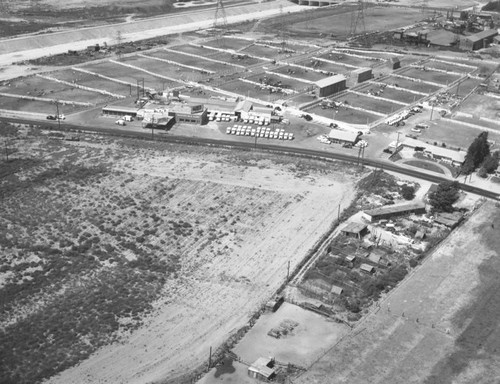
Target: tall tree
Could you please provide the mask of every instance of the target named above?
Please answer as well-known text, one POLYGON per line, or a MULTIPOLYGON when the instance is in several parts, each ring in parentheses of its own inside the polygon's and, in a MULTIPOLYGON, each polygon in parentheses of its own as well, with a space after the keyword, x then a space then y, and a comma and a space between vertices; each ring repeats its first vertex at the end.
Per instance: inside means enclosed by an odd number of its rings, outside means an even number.
POLYGON ((478 167, 483 163, 484 159, 490 155, 490 150, 488 140, 488 132, 485 131, 480 134, 471 144, 468 149, 466 157, 464 162, 462 166, 462 173, 467 174, 471 173, 478 167))
POLYGON ((459 185, 457 181, 448 181, 438 184, 437 190, 429 195, 429 202, 435 212, 453 212, 453 205, 457 200, 459 196, 459 185))

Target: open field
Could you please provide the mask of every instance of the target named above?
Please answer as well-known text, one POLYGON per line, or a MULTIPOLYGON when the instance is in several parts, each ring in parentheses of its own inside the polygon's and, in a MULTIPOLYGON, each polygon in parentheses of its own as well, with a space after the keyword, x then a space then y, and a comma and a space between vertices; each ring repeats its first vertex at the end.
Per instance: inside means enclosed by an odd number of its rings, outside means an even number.
POLYGON ((459 79, 462 75, 458 75, 425 69, 423 69, 408 67, 403 69, 399 74, 413 78, 440 84, 444 86, 450 84, 454 81, 459 79))
POLYGON ((429 94, 438 91, 441 87, 435 85, 413 81, 393 76, 390 76, 386 78, 381 80, 377 80, 377 81, 391 85, 394 85, 404 89, 408 89, 414 91, 429 94))
POLYGON ((30 158, 22 173, 2 180, 1 257, 1 280, 4 292, 0 320, 5 332, 0 334, 4 357, 9 350, 9 358, 2 361, 2 382, 37 382, 62 370, 50 383, 92 383, 117 382, 142 383, 184 375, 205 361, 210 346, 217 347, 234 331, 244 326, 253 313, 272 295, 285 279, 288 261, 292 270, 326 231, 336 217, 337 203, 347 206, 353 196, 355 172, 344 164, 325 164, 259 154, 128 141, 114 142, 96 140, 69 142, 39 138, 26 142, 24 151, 30 158))
POLYGON ((203 47, 204 46, 184 45, 169 48, 175 51, 187 53, 222 61, 234 64, 245 66, 251 66, 264 63, 265 61, 243 55, 237 55, 226 52, 218 51, 203 47))
MULTIPOLYGON (((460 148, 466 150, 473 141, 483 130, 466 126, 466 125, 457 123, 449 119, 440 119, 428 123, 430 128, 422 131, 420 138, 422 140, 432 144, 436 141, 439 145, 444 142, 448 146, 460 148)), ((500 131, 497 135, 488 131, 489 139, 500 142, 500 131)), ((477 119, 474 123, 478 123, 477 119)))
MULTIPOLYGON (((294 22, 293 18, 286 24, 289 32, 294 36, 303 34, 308 35, 322 33, 342 37, 348 35, 350 29, 351 15, 350 10, 356 9, 351 5, 342 5, 334 14, 322 17, 317 17, 317 14, 311 13, 294 22)), ((419 9, 375 7, 369 7, 364 11, 365 17, 366 32, 372 32, 396 28, 412 24, 423 19, 424 17, 419 9)))
POLYGON ((277 47, 271 47, 263 45, 257 44, 253 44, 245 48, 237 50, 243 54, 248 54, 254 56, 260 57, 264 57, 270 59, 276 58, 281 55, 284 55, 279 53, 280 49, 277 47))
POLYGON ((293 381, 299 383, 385 383, 389 384, 412 383, 439 384, 492 383, 499 377, 500 365, 499 324, 497 320, 500 313, 500 301, 495 292, 500 288, 497 276, 500 272, 499 241, 495 227, 500 225, 499 209, 491 203, 487 203, 445 241, 414 274, 383 300, 379 309, 375 310, 346 337, 330 350, 302 376, 293 381))
MULTIPOLYGON (((460 111, 487 118, 494 120, 498 120, 500 116, 500 100, 489 96, 475 93, 468 97, 466 101, 461 104, 460 111)), ((499 124, 499 131, 500 129, 500 122, 499 124)))
POLYGON ((373 111, 385 114, 389 114, 398 110, 404 107, 402 105, 379 99, 367 96, 360 95, 348 92, 341 96, 332 98, 338 102, 343 102, 343 103, 357 107, 360 107, 369 111, 373 111))
POLYGON ((328 108, 324 109, 323 110, 320 106, 316 106, 306 111, 312 113, 329 118, 352 124, 368 124, 373 122, 381 118, 381 116, 370 113, 366 111, 361 111, 350 109, 352 108, 341 107, 336 110, 328 108))
POLYGON ((221 49, 234 50, 240 50, 240 49, 253 44, 253 41, 251 40, 242 39, 229 37, 222 37, 219 41, 215 40, 211 40, 203 42, 203 45, 221 49))
POLYGON ((476 68, 465 67, 463 66, 457 65, 451 62, 447 62, 434 60, 430 60, 424 64, 425 67, 432 70, 433 68, 449 71, 465 74, 470 73, 476 70, 476 68))

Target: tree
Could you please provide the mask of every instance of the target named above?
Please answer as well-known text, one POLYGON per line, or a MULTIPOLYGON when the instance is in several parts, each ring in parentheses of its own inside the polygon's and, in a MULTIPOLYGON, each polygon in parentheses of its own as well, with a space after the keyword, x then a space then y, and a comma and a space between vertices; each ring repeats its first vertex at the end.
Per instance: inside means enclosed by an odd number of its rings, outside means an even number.
POLYGON ((453 212, 453 205, 457 200, 459 196, 459 185, 457 181, 447 181, 439 184, 437 190, 429 195, 429 201, 432 207, 434 212, 453 212))
POLYGON ((407 185, 409 184, 403 184, 401 187, 400 192, 402 197, 406 200, 412 200, 415 196, 415 188, 412 186, 407 185))
POLYGON ((499 164, 500 152, 498 151, 497 151, 492 154, 486 157, 481 165, 481 171, 485 173, 494 173, 497 168, 499 164))
POLYGON ((468 149, 462 169, 462 173, 469 174, 473 172, 476 168, 480 166, 483 162, 490 154, 490 150, 488 140, 488 132, 485 131, 480 134, 471 144, 468 149))

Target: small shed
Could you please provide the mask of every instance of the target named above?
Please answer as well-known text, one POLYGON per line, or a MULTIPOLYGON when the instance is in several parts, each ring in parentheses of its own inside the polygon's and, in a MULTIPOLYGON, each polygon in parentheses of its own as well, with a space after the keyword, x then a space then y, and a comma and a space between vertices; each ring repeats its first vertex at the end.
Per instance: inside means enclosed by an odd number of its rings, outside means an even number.
POLYGON ((400 59, 399 57, 391 57, 390 61, 389 59, 389 64, 392 70, 395 70, 401 68, 401 64, 400 59))
POLYGON ((445 225, 447 227, 452 229, 456 227, 463 219, 463 214, 459 212, 448 213, 442 212, 444 213, 438 213, 433 221, 439 224, 445 225))
POLYGON ((379 263, 381 259, 381 255, 375 253, 371 253, 368 257, 369 260, 375 263, 379 263))
POLYGON ((373 273, 374 271, 374 267, 368 264, 363 263, 360 267, 361 271, 365 272, 366 273, 373 273))
POLYGON ((415 239, 419 240, 423 240, 425 238, 426 234, 424 230, 419 229, 415 234, 415 239))
POLYGON ((274 368, 275 360, 272 358, 259 357, 248 369, 247 374, 251 377, 260 380, 264 381, 273 379, 277 373, 274 368))
POLYGON ((266 305, 266 309, 273 312, 276 312, 284 302, 284 297, 282 296, 277 296, 267 302, 266 305))
POLYGON ((351 222, 349 222, 341 231, 344 236, 352 237, 360 239, 368 232, 366 224, 351 222))
POLYGON ((347 257, 346 255, 346 260, 349 262, 353 262, 356 258, 356 256, 354 255, 348 255, 347 257))
POLYGON ((343 288, 333 285, 330 292, 337 295, 341 295, 343 292, 343 288))

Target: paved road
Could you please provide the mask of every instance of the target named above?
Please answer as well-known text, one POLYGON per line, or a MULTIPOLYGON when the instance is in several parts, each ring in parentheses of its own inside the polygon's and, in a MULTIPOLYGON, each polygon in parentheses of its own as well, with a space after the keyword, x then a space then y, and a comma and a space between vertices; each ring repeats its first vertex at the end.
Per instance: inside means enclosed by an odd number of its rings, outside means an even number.
MULTIPOLYGON (((242 150, 252 150, 273 152, 308 158, 318 158, 326 160, 339 160, 348 162, 361 163, 357 155, 352 155, 341 153, 334 153, 302 148, 290 147, 285 147, 276 145, 259 143, 258 146, 252 143, 212 139, 206 138, 180 136, 166 134, 168 135, 156 135, 155 140, 173 143, 212 146, 232 148, 236 148, 242 150)), ((401 174, 436 183, 446 181, 450 181, 450 178, 418 171, 414 169, 408 169, 391 162, 378 159, 364 158, 361 162, 363 165, 394 172, 401 174)), ((141 132, 135 132, 117 129, 94 128, 61 122, 61 129, 73 131, 83 131, 115 136, 146 139, 151 141, 151 135, 149 131, 141 132)), ((488 198, 500 201, 500 196, 498 193, 459 182, 461 190, 488 198)), ((54 122, 35 121, 24 119, 4 118, 0 118, 0 120, 20 124, 32 124, 48 128, 54 128, 54 122)))

